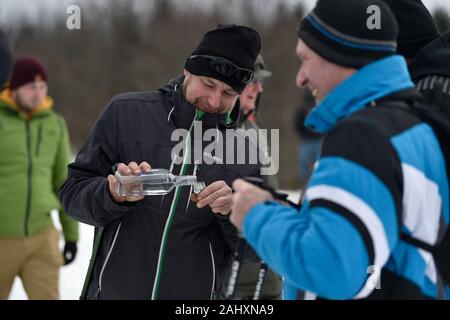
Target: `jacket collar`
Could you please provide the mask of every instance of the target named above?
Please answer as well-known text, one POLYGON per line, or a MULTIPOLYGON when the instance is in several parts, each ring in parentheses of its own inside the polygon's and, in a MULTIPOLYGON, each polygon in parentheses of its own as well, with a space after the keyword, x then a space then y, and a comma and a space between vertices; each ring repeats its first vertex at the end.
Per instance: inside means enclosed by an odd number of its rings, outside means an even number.
POLYGON ((414 87, 409 74, 405 59, 399 55, 395 55, 390 57, 379 60, 362 68, 340 84, 325 97, 323 101, 312 110, 305 120, 305 126, 317 132, 327 132, 334 128, 339 121, 348 117, 354 112, 364 108, 369 103, 396 92, 414 87))
MULTIPOLYGON (((160 89, 165 95, 166 102, 169 107, 169 114, 168 121, 173 120, 177 128, 182 128, 189 129, 192 123, 192 121, 198 118, 197 110, 192 104, 185 100, 183 93, 183 87, 184 75, 181 75, 173 79, 166 85, 160 89)), ((225 114, 220 114, 204 113, 200 119, 204 128, 218 128, 222 130, 229 128, 236 128, 239 118, 239 103, 236 103, 229 117, 225 114)))

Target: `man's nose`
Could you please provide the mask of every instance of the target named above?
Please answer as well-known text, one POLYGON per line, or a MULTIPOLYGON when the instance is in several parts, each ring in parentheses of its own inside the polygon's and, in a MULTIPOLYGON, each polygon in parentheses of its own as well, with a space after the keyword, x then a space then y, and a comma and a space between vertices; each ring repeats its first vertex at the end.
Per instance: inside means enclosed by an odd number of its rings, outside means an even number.
POLYGON ((36 103, 39 103, 43 101, 45 97, 45 94, 42 92, 35 92, 35 94, 33 96, 34 101, 36 101, 36 103))
POLYGON ((258 93, 262 93, 264 91, 262 82, 260 81, 256 81, 256 92, 258 93))
POLYGON ((303 68, 299 68, 296 78, 296 84, 298 87, 302 87, 306 85, 308 81, 308 79, 304 73, 302 69, 303 68))
POLYGON ((42 92, 36 91, 34 95, 34 99, 37 101, 39 101, 43 99, 44 98, 44 94, 42 92))
POLYGON ((221 100, 221 96, 220 92, 213 92, 215 93, 211 93, 208 98, 208 102, 210 106, 211 107, 215 109, 219 107, 220 105, 221 100))

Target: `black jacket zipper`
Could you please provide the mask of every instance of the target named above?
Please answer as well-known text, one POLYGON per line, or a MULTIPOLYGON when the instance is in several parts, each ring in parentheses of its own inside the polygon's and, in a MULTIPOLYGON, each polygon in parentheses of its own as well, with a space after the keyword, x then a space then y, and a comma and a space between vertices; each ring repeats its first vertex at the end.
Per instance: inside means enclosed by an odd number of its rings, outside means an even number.
POLYGON ((24 226, 25 235, 27 238, 28 234, 29 236, 28 223, 30 212, 31 202, 32 172, 32 155, 31 150, 30 131, 29 120, 26 120, 25 124, 26 128, 26 141, 27 145, 28 163, 28 176, 27 174, 28 181, 26 209, 25 215, 24 226))
POLYGON ((42 139, 42 125, 39 125, 38 130, 38 135, 37 140, 36 151, 35 153, 37 158, 39 155, 40 147, 42 139))

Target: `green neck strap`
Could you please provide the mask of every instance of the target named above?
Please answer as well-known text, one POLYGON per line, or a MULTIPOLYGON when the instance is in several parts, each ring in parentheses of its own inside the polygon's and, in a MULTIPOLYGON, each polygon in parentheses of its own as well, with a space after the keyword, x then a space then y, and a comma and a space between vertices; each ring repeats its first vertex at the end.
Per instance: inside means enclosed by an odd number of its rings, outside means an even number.
MULTIPOLYGON (((205 113, 204 111, 197 109, 196 110, 196 120, 201 120, 205 113)), ((227 115, 227 121, 226 119, 227 124, 229 124, 233 122, 233 120, 231 116, 232 111, 230 111, 227 115)))
POLYGON ((200 119, 204 116, 205 112, 201 110, 197 109, 196 110, 196 120, 202 120, 200 119))
POLYGON ((227 115, 227 121, 226 119, 227 124, 231 124, 233 121, 232 116, 231 118, 232 111, 230 111, 227 115))

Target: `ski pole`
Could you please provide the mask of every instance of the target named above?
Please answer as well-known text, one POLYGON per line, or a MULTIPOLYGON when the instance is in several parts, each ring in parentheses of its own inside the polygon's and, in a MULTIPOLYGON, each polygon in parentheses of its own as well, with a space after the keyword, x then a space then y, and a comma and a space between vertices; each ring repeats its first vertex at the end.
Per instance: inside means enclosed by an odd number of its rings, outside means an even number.
POLYGON ((258 273, 258 277, 253 297, 253 300, 259 300, 261 299, 262 291, 264 286, 267 273, 268 269, 268 265, 263 261, 261 261, 260 268, 258 273))
MULTIPOLYGON (((234 254, 234 259, 232 265, 231 271, 225 296, 225 300, 233 300, 235 295, 236 288, 238 283, 241 268, 244 258, 246 245, 246 241, 240 236, 238 247, 234 254)), ((286 203, 293 207, 298 209, 300 205, 288 200, 288 194, 280 192, 270 187, 265 184, 263 179, 255 177, 245 177, 244 180, 257 186, 271 193, 271 194, 275 199, 286 203)), ((265 280, 268 267, 265 262, 261 262, 260 269, 258 273, 258 279, 255 290, 253 299, 258 300, 260 299, 265 280)))
POLYGON ((232 264, 231 273, 229 279, 225 297, 226 300, 233 300, 235 295, 236 288, 238 283, 241 268, 244 258, 246 245, 246 241, 240 236, 238 247, 234 254, 234 259, 232 264))
MULTIPOLYGON (((263 179, 254 177, 245 177, 244 180, 257 186, 262 189, 267 191, 277 200, 284 202, 293 207, 297 209, 300 209, 300 204, 295 203, 287 199, 288 198, 288 194, 280 192, 268 186, 264 183, 263 179)), ((264 286, 268 269, 268 265, 263 261, 261 261, 260 267, 253 297, 253 300, 260 300, 262 295, 262 291, 264 286)))

